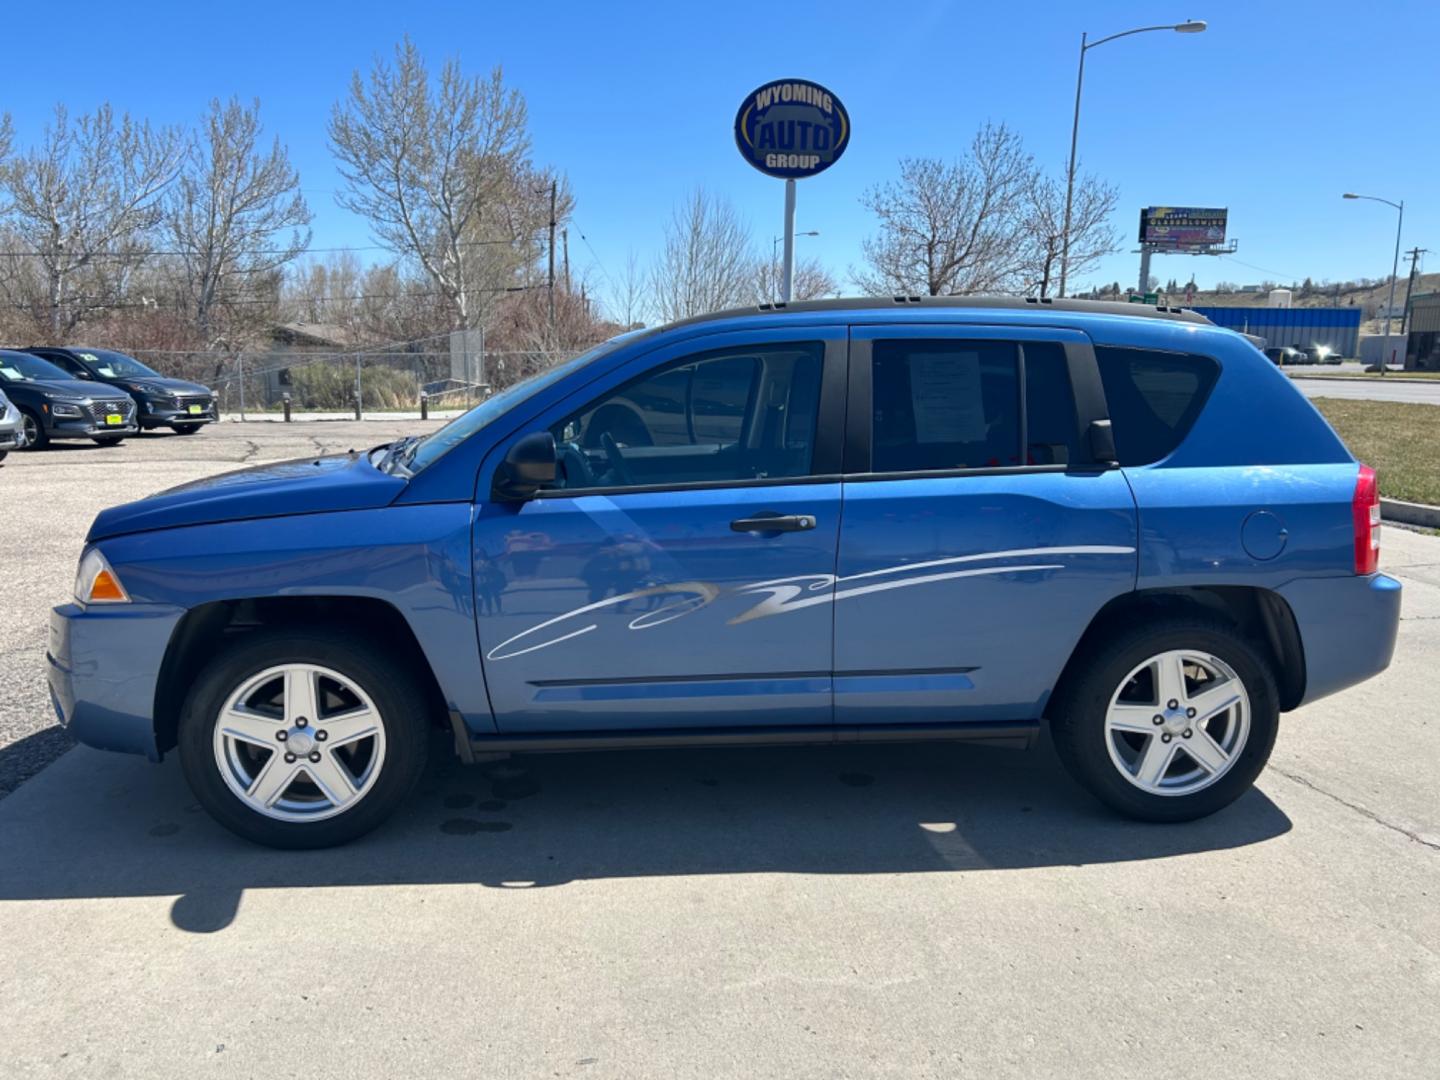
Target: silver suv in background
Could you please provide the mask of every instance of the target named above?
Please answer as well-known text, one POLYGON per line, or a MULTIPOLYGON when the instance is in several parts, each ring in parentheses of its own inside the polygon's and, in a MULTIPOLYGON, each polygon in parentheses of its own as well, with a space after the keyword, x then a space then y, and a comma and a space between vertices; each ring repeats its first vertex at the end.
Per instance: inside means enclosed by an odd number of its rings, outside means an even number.
POLYGON ((24 444, 24 429, 22 416, 17 408, 9 400, 0 390, 0 461, 4 460, 10 450, 21 448, 24 444))

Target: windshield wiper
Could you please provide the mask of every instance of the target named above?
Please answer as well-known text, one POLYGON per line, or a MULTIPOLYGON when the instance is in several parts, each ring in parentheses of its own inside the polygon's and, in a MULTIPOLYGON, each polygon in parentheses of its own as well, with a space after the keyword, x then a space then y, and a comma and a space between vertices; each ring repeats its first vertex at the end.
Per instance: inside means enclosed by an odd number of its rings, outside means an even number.
POLYGON ((422 437, 415 435, 411 435, 389 444, 384 455, 376 467, 383 471, 392 463, 401 468, 406 468, 409 459, 402 456, 422 437))

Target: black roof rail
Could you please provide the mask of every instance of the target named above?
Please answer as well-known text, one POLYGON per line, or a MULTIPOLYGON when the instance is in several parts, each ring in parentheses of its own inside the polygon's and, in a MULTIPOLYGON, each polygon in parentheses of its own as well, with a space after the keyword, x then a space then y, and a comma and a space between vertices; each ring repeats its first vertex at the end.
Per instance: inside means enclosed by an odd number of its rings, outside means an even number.
POLYGON ((1056 311, 1148 318, 1202 325, 1213 325, 1209 319, 1194 311, 1176 306, 1157 306, 1116 301, 998 296, 931 296, 895 295, 888 297, 837 298, 792 302, 776 301, 689 317, 665 325, 669 327, 684 326, 753 314, 800 313, 923 307, 980 310, 1032 310, 1043 307, 1056 311))

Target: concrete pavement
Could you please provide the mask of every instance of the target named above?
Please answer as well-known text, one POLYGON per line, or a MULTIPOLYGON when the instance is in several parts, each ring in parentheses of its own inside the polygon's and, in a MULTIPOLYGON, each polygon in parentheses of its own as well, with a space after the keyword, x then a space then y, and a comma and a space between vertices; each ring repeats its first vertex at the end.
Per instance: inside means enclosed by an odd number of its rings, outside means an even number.
MULTIPOLYGON (((466 770, 437 751, 419 794, 389 826, 351 847, 320 853, 278 853, 243 844, 199 812, 176 767, 76 748, 0 803, 0 1076, 367 1076, 798 1077, 1437 1076, 1440 1064, 1440 804, 1440 733, 1431 681, 1440 662, 1440 538, 1387 528, 1381 564, 1407 584, 1397 661, 1382 678, 1286 717, 1272 763, 1255 790, 1226 811, 1191 826, 1140 826, 1107 814, 1064 777, 1047 746, 1031 754, 963 747, 859 747, 540 756, 466 770)), ((19 562, 0 627, 1 716, 48 725, 33 634, 40 608, 65 595, 91 503, 129 498, 161 482, 126 466, 118 450, 12 458, 0 474, 19 562), (43 490, 29 470, 56 467, 43 490)), ((205 435, 154 444, 166 484, 259 458, 314 451, 242 428, 254 450, 205 435)), ((314 437, 371 446, 371 426, 314 437)))

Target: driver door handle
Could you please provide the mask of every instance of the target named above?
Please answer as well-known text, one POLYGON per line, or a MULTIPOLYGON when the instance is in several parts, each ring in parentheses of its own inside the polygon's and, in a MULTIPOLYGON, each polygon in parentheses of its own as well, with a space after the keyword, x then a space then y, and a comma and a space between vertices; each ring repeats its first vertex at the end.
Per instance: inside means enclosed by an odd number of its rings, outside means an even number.
POLYGON ((816 526, 815 517, 808 515, 777 515, 737 519, 731 522, 730 527, 733 531, 740 532, 775 533, 801 531, 812 529, 816 526))

